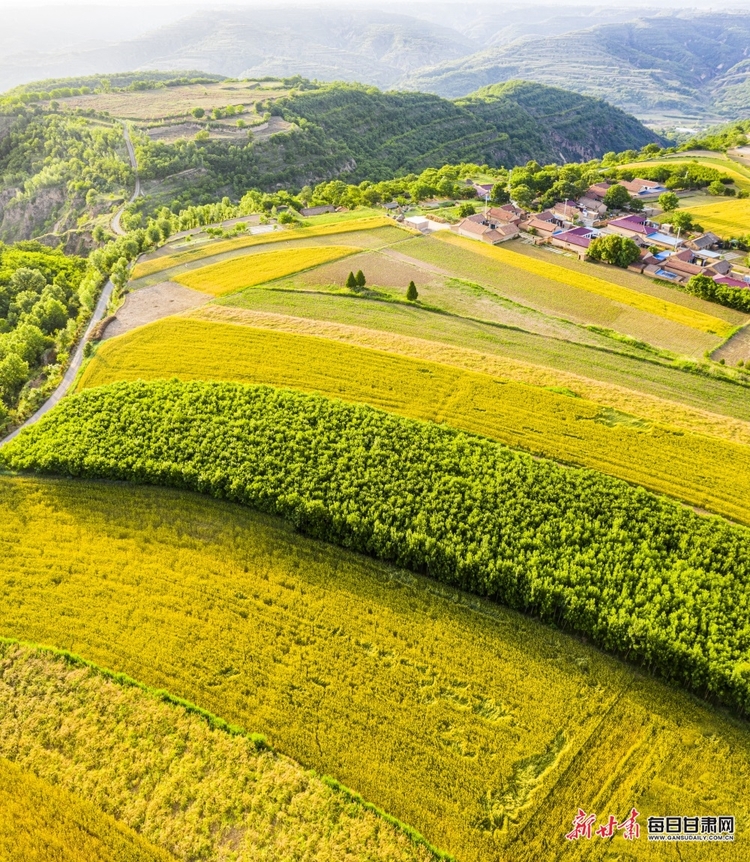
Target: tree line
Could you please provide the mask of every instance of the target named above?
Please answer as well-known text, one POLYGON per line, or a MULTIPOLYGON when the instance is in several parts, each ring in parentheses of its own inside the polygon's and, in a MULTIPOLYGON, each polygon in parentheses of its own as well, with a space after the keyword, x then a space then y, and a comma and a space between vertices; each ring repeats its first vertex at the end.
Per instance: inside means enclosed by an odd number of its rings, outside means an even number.
POLYGON ((412 569, 464 590, 483 595, 590 638, 598 646, 637 661, 662 676, 747 714, 750 710, 750 531, 713 517, 702 517, 667 499, 594 471, 564 467, 461 432, 307 394, 241 384, 164 381, 113 385, 87 391, 66 400, 47 417, 0 450, 0 461, 11 469, 169 485, 229 499, 288 519, 303 533, 412 569))

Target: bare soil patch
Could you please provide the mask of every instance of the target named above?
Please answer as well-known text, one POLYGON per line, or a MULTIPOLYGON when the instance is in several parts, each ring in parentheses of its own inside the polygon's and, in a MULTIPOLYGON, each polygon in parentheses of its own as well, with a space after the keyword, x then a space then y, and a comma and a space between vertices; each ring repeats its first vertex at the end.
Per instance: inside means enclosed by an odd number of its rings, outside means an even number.
POLYGON ((187 288, 173 282, 162 282, 162 283, 141 289, 128 294, 123 305, 117 312, 114 318, 108 325, 102 336, 102 340, 112 338, 152 322, 204 305, 212 300, 212 296, 187 288))

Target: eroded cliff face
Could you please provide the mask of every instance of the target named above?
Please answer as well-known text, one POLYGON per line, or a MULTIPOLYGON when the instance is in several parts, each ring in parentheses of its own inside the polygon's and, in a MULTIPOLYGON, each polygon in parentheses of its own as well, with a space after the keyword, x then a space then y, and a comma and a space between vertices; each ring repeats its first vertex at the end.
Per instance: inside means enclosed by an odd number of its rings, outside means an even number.
POLYGON ((8 189, 0 194, 0 239, 7 242, 13 242, 32 238, 53 231, 66 203, 67 197, 66 189, 58 185, 39 190, 30 196, 19 195, 19 189, 8 189))

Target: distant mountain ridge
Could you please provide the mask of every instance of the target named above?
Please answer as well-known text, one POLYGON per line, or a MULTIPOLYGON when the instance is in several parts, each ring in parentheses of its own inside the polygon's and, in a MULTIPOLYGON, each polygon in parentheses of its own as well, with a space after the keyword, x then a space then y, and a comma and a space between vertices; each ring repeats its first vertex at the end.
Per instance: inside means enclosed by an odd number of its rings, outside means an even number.
POLYGON ((605 7, 511 6, 492 4, 414 4, 408 7, 391 2, 383 8, 327 6, 323 8, 281 6, 203 10, 185 7, 183 17, 155 16, 152 29, 102 28, 103 38, 97 41, 90 21, 83 30, 90 38, 74 45, 64 42, 75 28, 68 24, 60 42, 52 49, 50 33, 44 31, 37 43, 28 35, 33 28, 20 26, 28 19, 8 20, 7 33, 0 34, 0 90, 33 80, 129 71, 198 69, 232 77, 301 76, 326 82, 340 80, 372 84, 383 89, 420 90, 452 98, 465 96, 485 86, 516 79, 534 81, 602 98, 643 119, 658 123, 671 117, 705 123, 750 116, 750 13, 700 13, 605 7))
POLYGON ((455 98, 489 84, 518 77, 601 97, 640 117, 672 115, 690 118, 720 117, 739 118, 750 114, 750 14, 719 13, 707 15, 649 17, 630 22, 600 25, 584 30, 535 39, 523 39, 455 61, 444 62, 403 79, 400 85, 455 98))

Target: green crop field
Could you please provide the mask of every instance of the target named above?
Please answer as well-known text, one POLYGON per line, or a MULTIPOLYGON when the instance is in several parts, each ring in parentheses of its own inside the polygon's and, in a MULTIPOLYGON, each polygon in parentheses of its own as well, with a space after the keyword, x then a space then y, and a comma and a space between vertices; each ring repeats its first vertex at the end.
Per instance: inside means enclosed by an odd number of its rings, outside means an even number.
POLYGON ((504 379, 319 338, 206 321, 174 319, 160 322, 103 344, 82 377, 78 388, 99 386, 117 381, 166 379, 199 380, 231 380, 291 387, 357 402, 485 435, 541 455, 597 469, 750 524, 750 447, 649 422, 587 401, 504 379))
POLYGON ((684 153, 671 156, 635 162, 618 166, 619 168, 633 170, 637 172, 639 167, 678 166, 687 166, 694 164, 704 165, 715 169, 732 178, 733 182, 741 189, 750 190, 750 171, 743 165, 718 152, 708 155, 704 153, 684 153))
MULTIPOLYGON (((750 816, 750 734, 744 725, 556 630, 436 583, 299 536, 278 521, 232 505, 176 491, 99 483, 0 478, 3 601, 0 605, 0 633, 74 650, 99 664, 178 694, 246 729, 262 731, 279 750, 348 784, 466 862, 501 857, 509 862, 581 859, 581 847, 563 839, 577 807, 621 818, 634 804, 645 817, 678 811, 737 816, 736 844, 691 848, 696 859, 744 860, 750 816)), ((31 678, 23 709, 33 708, 32 686, 74 709, 77 699, 97 714, 115 715, 124 703, 123 738, 143 721, 165 745, 151 746, 134 731, 132 760, 138 776, 150 763, 164 763, 181 729, 160 718, 167 707, 122 691, 106 707, 88 675, 84 700, 61 685, 44 686, 61 672, 49 667, 31 678)), ((42 701, 36 721, 48 729, 41 739, 26 722, 20 725, 29 761, 84 751, 71 774, 90 786, 113 770, 102 758, 93 764, 90 741, 57 747, 66 725, 46 720, 42 701)), ((586 842, 587 859, 605 861, 616 851, 633 859, 654 859, 653 847, 643 840, 627 845, 619 835, 611 842, 586 842)), ((219 740, 182 718, 204 740, 178 774, 180 781, 218 745, 231 755, 239 746, 224 734, 219 740)), ((265 773, 261 779, 273 797, 258 814, 270 818, 286 798, 265 773)), ((96 723, 85 708, 76 712, 81 734, 96 723)), ((278 816, 276 829, 289 829, 313 827, 278 816)), ((103 751, 121 750, 122 741, 107 735, 103 751)), ((666 846, 658 858, 679 861, 677 850, 666 846)), ((120 778, 113 786, 113 800, 123 791, 120 778)))
MULTIPOLYGON (((16 764, 0 756, 0 858, 5 862, 136 862, 176 862, 175 857, 144 840, 110 816, 55 784, 51 784, 20 768, 16 764)), ((3 739, 13 735, 13 729, 5 722, 0 722, 3 739)), ((4 675, 14 671, 4 663, 4 675)), ((56 720, 60 716, 48 716, 48 722, 56 720)))
MULTIPOLYGON (((304 858, 321 862, 355 856, 365 847, 373 860, 415 862, 433 859, 433 853, 344 794, 336 791, 292 761, 269 750, 267 746, 174 699, 65 655, 0 641, 0 777, 0 839, 22 839, 26 830, 18 827, 26 822, 42 849, 49 846, 50 824, 32 821, 67 819, 82 832, 83 849, 73 833, 58 836, 56 844, 73 849, 72 860, 112 859, 117 862, 232 859, 236 862, 270 862, 287 857, 292 845, 304 858), (127 836, 140 852, 96 856, 86 845, 86 838, 100 835, 106 845, 127 836), (38 809, 19 799, 7 809, 5 797, 22 793, 28 786, 42 802, 38 809), (92 811, 65 798, 71 789, 92 811), (31 774, 54 781, 57 788, 32 779, 31 774), (15 830, 7 820, 20 814, 15 830), (138 829, 139 838, 125 827, 138 829), (16 776, 8 786, 5 777, 16 776)), ((18 853, 0 857, 24 862, 35 857, 18 853)), ((40 862, 54 857, 38 856, 40 862)))
POLYGON ((200 268, 175 277, 176 281, 191 289, 217 296, 238 291, 248 287, 277 279, 321 264, 357 253, 358 249, 345 246, 325 246, 321 247, 286 249, 232 259, 200 268))

